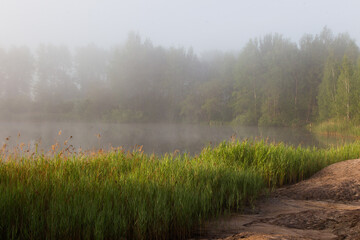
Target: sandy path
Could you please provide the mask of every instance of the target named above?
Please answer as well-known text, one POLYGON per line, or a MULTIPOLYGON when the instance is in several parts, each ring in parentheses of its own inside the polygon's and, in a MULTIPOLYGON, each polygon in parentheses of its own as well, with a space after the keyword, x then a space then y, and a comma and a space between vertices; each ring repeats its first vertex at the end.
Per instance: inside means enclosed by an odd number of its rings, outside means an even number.
POLYGON ((199 239, 225 239, 229 240, 240 239, 252 239, 256 240, 265 239, 360 239, 360 159, 350 160, 334 164, 324 169, 309 179, 300 183, 283 188, 277 190, 270 196, 259 201, 257 205, 256 213, 252 214, 233 214, 229 216, 206 223, 202 228, 197 230, 194 238, 199 239))

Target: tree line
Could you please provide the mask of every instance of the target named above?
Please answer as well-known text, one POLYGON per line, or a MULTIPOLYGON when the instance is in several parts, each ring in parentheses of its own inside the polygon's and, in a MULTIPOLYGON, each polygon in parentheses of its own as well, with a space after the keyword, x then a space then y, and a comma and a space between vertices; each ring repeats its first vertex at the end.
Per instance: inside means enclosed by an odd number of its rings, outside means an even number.
POLYGON ((14 47, 7 49, 0 49, 0 118, 4 120, 20 119, 45 120, 76 120, 122 122, 230 122, 249 125, 284 126, 299 126, 318 121, 323 121, 334 118, 349 120, 360 120, 360 72, 359 49, 354 40, 346 33, 335 35, 325 27, 320 34, 314 35, 305 34, 298 42, 293 42, 279 34, 269 34, 257 39, 251 39, 239 53, 208 52, 199 56, 191 49, 177 48, 166 48, 153 45, 150 40, 142 40, 138 34, 130 33, 125 43, 110 49, 104 49, 92 44, 71 51, 66 46, 42 45, 33 51, 26 47, 14 47))

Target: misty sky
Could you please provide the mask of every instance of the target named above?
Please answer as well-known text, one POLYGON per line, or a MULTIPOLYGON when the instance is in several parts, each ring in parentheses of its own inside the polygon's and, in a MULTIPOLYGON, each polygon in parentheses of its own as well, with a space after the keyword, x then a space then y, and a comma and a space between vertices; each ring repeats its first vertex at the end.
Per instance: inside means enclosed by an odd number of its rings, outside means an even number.
POLYGON ((0 46, 25 45, 35 47, 40 43, 64 44, 72 47, 81 46, 92 43, 105 47, 112 46, 123 43, 131 30, 138 33, 144 38, 148 38, 156 45, 180 47, 193 47, 196 52, 201 52, 215 49, 224 51, 233 50, 240 50, 250 38, 258 37, 268 33, 280 33, 296 42, 305 33, 318 34, 324 26, 328 26, 334 33, 347 32, 360 44, 360 1, 354 0, 297 0, 249 0, 245 1, 235 0, 181 0, 176 1, 164 0, 62 0, 0 0, 0 46))

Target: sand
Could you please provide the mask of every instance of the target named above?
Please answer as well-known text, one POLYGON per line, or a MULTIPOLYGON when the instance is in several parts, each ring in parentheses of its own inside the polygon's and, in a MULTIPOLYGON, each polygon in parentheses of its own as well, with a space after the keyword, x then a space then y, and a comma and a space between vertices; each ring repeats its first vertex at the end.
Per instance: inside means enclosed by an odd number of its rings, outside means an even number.
POLYGON ((322 170, 309 179, 283 188, 279 188, 269 195, 259 200, 256 204, 256 208, 248 214, 244 214, 236 213, 217 219, 208 222, 195 231, 193 239, 224 239, 228 240, 243 239, 259 240, 278 239, 317 239, 360 239, 360 159, 349 160, 334 164, 322 170))

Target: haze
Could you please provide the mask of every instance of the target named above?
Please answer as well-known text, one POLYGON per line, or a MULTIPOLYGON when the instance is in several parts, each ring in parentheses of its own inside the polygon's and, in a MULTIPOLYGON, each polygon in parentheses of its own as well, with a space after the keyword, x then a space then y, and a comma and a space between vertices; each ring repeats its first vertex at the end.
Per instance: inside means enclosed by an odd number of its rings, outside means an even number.
MULTIPOLYGON (((257 131, 257 127, 267 127, 304 128, 335 119, 350 121, 356 124, 360 122, 360 87, 359 14, 360 4, 355 1, 166 1, 52 1, 0 1, 0 139, 11 139, 16 146, 20 141, 34 142, 41 138, 45 146, 50 146, 61 129, 66 140, 71 134, 73 145, 87 148, 122 145, 126 146, 143 145, 146 152, 198 151, 209 142, 215 143, 229 139, 234 132, 239 139, 250 137, 270 138, 283 135, 281 132, 257 131), (239 131, 222 126, 247 126, 239 131), (15 138, 20 131, 22 139, 15 138), (101 134, 103 145, 98 141, 101 134)), ((286 129, 290 136, 277 140, 299 144, 319 145, 310 138, 304 138, 286 129)))
POLYGON ((352 0, 338 1, 330 0, 303 1, 273 0, 238 1, 190 0, 174 1, 160 0, 152 1, 76 0, 34 0, 30 1, 10 0, 1 0, 0 5, 0 16, 1 46, 25 45, 35 48, 40 43, 63 44, 72 47, 78 47, 90 43, 94 43, 102 47, 110 47, 124 42, 130 31, 138 33, 143 37, 151 39, 154 44, 166 47, 193 47, 195 51, 199 53, 209 50, 236 51, 241 50, 249 39, 271 33, 280 33, 294 41, 298 41, 304 33, 317 34, 325 25, 335 33, 348 32, 358 43, 360 38, 359 17, 360 2, 352 0))

